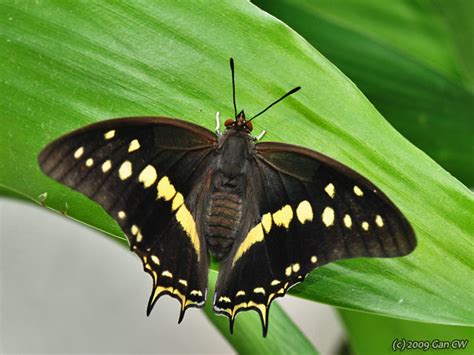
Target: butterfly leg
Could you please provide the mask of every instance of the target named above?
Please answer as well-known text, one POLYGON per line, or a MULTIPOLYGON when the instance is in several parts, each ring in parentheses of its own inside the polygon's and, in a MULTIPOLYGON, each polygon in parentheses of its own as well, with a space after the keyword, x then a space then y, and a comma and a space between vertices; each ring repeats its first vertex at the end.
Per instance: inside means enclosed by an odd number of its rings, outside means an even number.
POLYGON ((61 214, 63 214, 65 216, 69 215, 68 214, 69 209, 69 205, 68 202, 65 202, 65 208, 62 212, 61 210, 61 214))
POLYGON ((47 192, 45 192, 43 193, 38 196, 38 200, 41 206, 45 207, 45 203, 47 198, 47 192))
POLYGON ((220 130, 220 112, 216 112, 216 126, 215 133, 219 136, 223 135, 222 134, 220 130))

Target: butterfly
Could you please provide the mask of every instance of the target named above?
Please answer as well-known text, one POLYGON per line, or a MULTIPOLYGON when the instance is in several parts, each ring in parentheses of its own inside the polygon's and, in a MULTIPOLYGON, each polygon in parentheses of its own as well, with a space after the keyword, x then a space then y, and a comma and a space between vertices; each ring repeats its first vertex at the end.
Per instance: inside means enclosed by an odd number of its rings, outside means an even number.
POLYGON ((298 91, 300 86, 292 90, 248 120, 243 110, 237 113, 235 90, 234 63, 231 58, 234 117, 226 120, 224 133, 219 130, 219 113, 215 133, 197 125, 182 120, 163 117, 135 117, 107 120, 76 130, 50 143, 39 155, 39 165, 46 175, 84 194, 101 205, 118 223, 128 239, 131 250, 137 254, 143 263, 144 271, 152 276, 153 286, 147 309, 148 316, 160 296, 169 295, 180 301, 180 323, 189 307, 203 307, 207 297, 208 268, 211 255, 219 261, 219 273, 213 300, 214 311, 229 317, 231 332, 238 312, 253 309, 260 315, 264 337, 267 333, 269 310, 272 301, 285 295, 290 287, 302 281, 309 272, 332 261, 357 257, 395 257, 409 254, 416 246, 415 234, 407 219, 382 191, 365 178, 348 167, 322 154, 299 146, 272 142, 260 142, 264 132, 257 137, 252 136, 252 120, 286 97, 298 91))

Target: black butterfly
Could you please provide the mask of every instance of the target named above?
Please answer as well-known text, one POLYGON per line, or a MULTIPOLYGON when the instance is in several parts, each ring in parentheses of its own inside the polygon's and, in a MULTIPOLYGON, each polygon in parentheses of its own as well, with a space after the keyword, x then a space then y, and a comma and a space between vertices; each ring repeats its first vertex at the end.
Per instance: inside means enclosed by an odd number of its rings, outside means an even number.
POLYGON ((148 304, 147 315, 162 295, 167 294, 179 300, 181 307, 179 323, 188 307, 203 307, 207 293, 209 252, 220 261, 220 270, 214 297, 214 310, 230 317, 231 331, 236 314, 242 310, 255 309, 260 315, 265 337, 268 326, 268 310, 273 299, 285 295, 289 288, 300 281, 314 269, 335 260, 357 257, 390 257, 406 255, 416 247, 414 230, 395 205, 372 183, 346 166, 319 153, 297 146, 271 142, 257 143, 258 139, 251 136, 252 126, 251 120, 299 88, 295 88, 248 121, 243 111, 237 114, 235 99, 234 66, 231 58, 233 96, 235 119, 227 119, 223 135, 217 127, 215 134, 202 127, 181 120, 161 117, 138 117, 109 120, 85 127, 64 136, 48 145, 39 155, 39 163, 43 171, 52 178, 83 193, 103 206, 118 223, 127 236, 132 250, 141 258, 145 271, 153 277, 153 289, 148 304))

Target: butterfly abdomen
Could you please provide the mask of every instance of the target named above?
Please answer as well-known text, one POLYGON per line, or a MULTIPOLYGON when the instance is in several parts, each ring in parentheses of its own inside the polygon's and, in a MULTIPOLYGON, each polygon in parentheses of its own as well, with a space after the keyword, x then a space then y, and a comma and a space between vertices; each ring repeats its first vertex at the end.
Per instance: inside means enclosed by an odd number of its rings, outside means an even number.
POLYGON ((218 260, 227 255, 235 239, 236 233, 241 223, 242 217, 242 200, 239 194, 228 190, 226 191, 214 191, 211 196, 209 202, 206 215, 206 239, 211 252, 218 260))

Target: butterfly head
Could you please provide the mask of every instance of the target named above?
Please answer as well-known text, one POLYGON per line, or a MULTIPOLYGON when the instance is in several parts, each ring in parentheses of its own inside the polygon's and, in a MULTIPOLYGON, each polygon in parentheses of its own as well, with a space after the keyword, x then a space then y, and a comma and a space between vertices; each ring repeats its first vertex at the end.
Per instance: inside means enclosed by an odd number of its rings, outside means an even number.
POLYGON ((227 129, 231 129, 242 130, 250 133, 253 129, 253 126, 251 122, 246 119, 244 111, 242 110, 236 117, 235 119, 230 118, 226 120, 224 124, 227 129))
POLYGON ((253 130, 253 126, 251 121, 265 112, 274 105, 282 100, 288 96, 296 92, 302 88, 299 86, 291 90, 277 100, 272 103, 263 110, 249 119, 246 119, 245 114, 243 110, 237 114, 237 108, 235 90, 235 86, 234 63, 233 58, 230 58, 230 63, 232 79, 233 107, 234 106, 235 119, 228 118, 225 122, 225 127, 228 129, 232 129, 249 133, 253 130))

